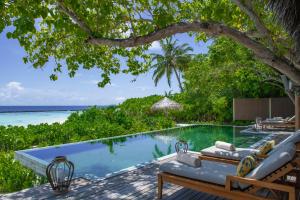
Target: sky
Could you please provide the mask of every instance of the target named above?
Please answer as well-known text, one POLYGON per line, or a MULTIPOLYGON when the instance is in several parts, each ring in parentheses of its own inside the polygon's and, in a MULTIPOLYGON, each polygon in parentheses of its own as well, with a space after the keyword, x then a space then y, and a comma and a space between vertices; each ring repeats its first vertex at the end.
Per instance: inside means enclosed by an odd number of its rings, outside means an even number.
MULTIPOLYGON (((132 79, 137 78, 127 74, 120 74, 111 76, 111 84, 99 89, 97 84, 101 79, 99 70, 88 70, 80 69, 74 78, 70 78, 66 73, 60 74, 58 81, 51 81, 49 77, 52 74, 53 66, 51 62, 44 69, 34 69, 31 64, 24 64, 22 58, 27 54, 16 40, 6 38, 6 30, 0 34, 0 106, 11 105, 66 105, 107 105, 118 104, 129 98, 138 97, 142 97, 155 94, 163 94, 170 91, 175 94, 179 89, 175 77, 172 77, 172 88, 169 87, 165 78, 160 81, 156 88, 152 79, 152 71, 139 75, 134 83, 132 79)), ((179 34, 174 37, 181 43, 188 43, 194 50, 193 54, 200 53, 206 53, 208 49, 209 43, 195 42, 194 38, 184 34, 179 34)), ((159 42, 154 42, 150 48, 149 53, 161 53, 159 42)))

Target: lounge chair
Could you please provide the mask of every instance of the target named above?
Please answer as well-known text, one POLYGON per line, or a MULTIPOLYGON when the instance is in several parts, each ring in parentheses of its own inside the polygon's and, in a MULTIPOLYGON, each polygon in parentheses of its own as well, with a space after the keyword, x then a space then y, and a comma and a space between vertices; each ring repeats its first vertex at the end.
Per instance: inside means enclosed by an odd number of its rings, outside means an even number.
MULTIPOLYGON (((226 198, 233 199, 265 199, 260 194, 262 187, 271 191, 276 190, 276 191, 287 192, 289 200, 294 200, 296 194, 295 189, 295 185, 286 184, 287 178, 285 177, 300 167, 299 151, 300 147, 299 143, 288 142, 288 143, 277 148, 275 152, 265 159, 254 169, 244 177, 236 176, 236 166, 231 164, 224 163, 205 160, 201 161, 201 167, 195 168, 182 164, 176 161, 172 161, 165 163, 160 166, 160 172, 158 175, 158 198, 161 199, 163 190, 163 183, 168 182, 188 188, 226 198)), ((297 176, 297 181, 299 181, 297 176)))
MULTIPOLYGON (((214 146, 211 146, 200 151, 201 155, 199 156, 201 160, 206 160, 217 161, 232 164, 237 165, 241 159, 248 155, 259 152, 259 150, 255 148, 238 148, 237 147, 235 151, 230 151, 222 149, 220 149, 214 146)), ((292 141, 294 143, 300 142, 300 131, 299 131, 295 133, 286 138, 282 141, 278 141, 279 143, 275 146, 273 150, 268 153, 266 157, 261 155, 259 157, 260 159, 264 159, 268 156, 269 156, 279 147, 286 144, 287 143, 292 141)), ((261 140, 260 144, 261 143, 263 143, 269 140, 273 140, 275 138, 268 138, 261 140)))
POLYGON ((295 116, 292 117, 284 119, 280 117, 270 118, 263 121, 261 121, 260 125, 262 128, 262 130, 271 129, 294 129, 295 127, 295 116))

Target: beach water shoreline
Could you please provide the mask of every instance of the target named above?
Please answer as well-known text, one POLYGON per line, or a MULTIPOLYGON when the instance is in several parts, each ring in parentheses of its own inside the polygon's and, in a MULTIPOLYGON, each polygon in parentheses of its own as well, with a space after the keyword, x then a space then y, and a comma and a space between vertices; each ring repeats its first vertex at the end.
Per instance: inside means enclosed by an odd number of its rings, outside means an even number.
POLYGON ((35 125, 43 123, 53 124, 54 123, 62 123, 74 112, 75 112, 84 110, 92 106, 0 106, 0 126, 22 126, 35 125))

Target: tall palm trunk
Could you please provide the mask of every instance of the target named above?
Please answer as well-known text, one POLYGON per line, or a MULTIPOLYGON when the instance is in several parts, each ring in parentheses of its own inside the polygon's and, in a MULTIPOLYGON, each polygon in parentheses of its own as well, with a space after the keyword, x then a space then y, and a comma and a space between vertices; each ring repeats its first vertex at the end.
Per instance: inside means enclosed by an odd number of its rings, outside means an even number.
POLYGON ((178 81, 181 92, 183 92, 183 88, 182 85, 179 74, 178 73, 175 67, 173 67, 176 77, 178 81))

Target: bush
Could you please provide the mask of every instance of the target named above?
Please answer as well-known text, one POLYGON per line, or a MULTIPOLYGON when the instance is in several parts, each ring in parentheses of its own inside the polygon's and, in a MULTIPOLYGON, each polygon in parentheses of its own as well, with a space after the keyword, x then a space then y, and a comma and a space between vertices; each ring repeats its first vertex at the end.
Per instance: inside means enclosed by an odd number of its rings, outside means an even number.
POLYGON ((44 177, 37 176, 32 170, 27 169, 24 167, 18 162, 13 159, 13 153, 11 152, 1 152, 0 155, 0 192, 11 192, 23 189, 24 188, 30 187, 43 183, 47 182, 46 181, 44 177))

